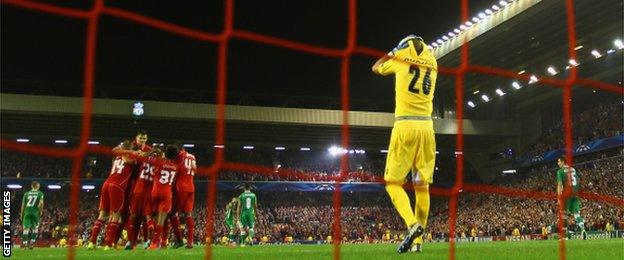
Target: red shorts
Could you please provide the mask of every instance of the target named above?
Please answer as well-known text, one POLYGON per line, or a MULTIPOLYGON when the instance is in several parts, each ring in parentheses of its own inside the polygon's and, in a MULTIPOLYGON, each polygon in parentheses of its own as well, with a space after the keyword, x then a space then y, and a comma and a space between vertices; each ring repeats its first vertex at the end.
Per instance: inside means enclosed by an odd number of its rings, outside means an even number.
POLYGON ((191 212, 193 211, 194 203, 194 192, 191 192, 179 191, 175 193, 174 200, 174 212, 191 212))
POLYGON ((105 182, 101 190, 99 207, 100 211, 111 212, 116 212, 123 213, 127 208, 126 202, 126 198, 125 190, 119 186, 114 184, 107 183, 105 182))
POLYGON ((130 204, 130 213, 139 216, 148 216, 152 214, 151 207, 151 192, 147 192, 137 193, 133 193, 133 196, 130 204))
POLYGON ((152 210, 156 212, 170 212, 172 208, 172 195, 170 194, 152 193, 151 196, 151 200, 152 210))

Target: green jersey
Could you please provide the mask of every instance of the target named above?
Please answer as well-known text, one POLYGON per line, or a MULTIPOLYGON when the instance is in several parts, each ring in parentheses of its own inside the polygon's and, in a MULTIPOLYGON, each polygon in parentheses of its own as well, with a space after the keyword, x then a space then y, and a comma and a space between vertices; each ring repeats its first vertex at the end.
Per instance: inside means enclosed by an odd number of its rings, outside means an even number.
POLYGON ((22 205, 24 206, 24 214, 27 215, 34 215, 39 216, 41 212, 40 213, 39 204, 44 201, 43 200, 44 198, 44 194, 40 191, 31 190, 31 191, 26 192, 23 197, 22 205))
POLYGON ((241 213, 249 212, 253 214, 254 212, 254 208, 256 204, 256 196, 255 194, 251 192, 245 191, 239 197, 239 203, 241 211, 241 213))
POLYGON ((572 187, 574 193, 578 192, 580 184, 580 179, 576 171, 573 167, 567 166, 560 168, 557 172, 557 183, 563 185, 565 191, 567 188, 572 187))

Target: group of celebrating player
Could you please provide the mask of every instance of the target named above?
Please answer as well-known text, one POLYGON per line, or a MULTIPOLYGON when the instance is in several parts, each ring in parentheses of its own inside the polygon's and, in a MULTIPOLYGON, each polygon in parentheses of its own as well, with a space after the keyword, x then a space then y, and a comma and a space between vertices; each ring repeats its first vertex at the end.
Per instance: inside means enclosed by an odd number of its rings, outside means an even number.
MULTIPOLYGON (((127 241, 125 249, 130 250, 135 249, 140 228, 145 242, 145 248, 154 249, 164 248, 168 245, 169 229, 173 229, 176 240, 173 247, 178 248, 184 246, 182 231, 180 227, 180 218, 184 218, 186 227, 186 248, 192 248, 194 239, 194 222, 192 214, 194 203, 195 191, 193 179, 197 168, 195 156, 176 145, 153 148, 146 144, 148 137, 146 132, 140 130, 133 141, 126 140, 113 149, 114 158, 110 172, 101 189, 99 205, 99 215, 92 227, 87 249, 95 250, 100 232, 105 227, 103 243, 105 251, 116 247, 123 229, 127 230, 127 241)), ((252 193, 250 184, 245 184, 243 193, 229 203, 226 208, 226 225, 229 229, 230 243, 235 244, 236 228, 240 231, 240 245, 253 244, 255 213, 257 206, 256 194, 252 193)), ((43 207, 43 193, 39 190, 40 184, 33 181, 31 191, 24 193, 21 212, 24 230, 23 246, 31 248, 35 243, 39 221, 43 207)))
POLYGON ((178 248, 184 245, 180 223, 180 217, 185 217, 187 235, 186 248, 192 248, 193 244, 194 224, 192 214, 194 199, 194 186, 193 179, 196 169, 196 157, 175 145, 169 145, 163 148, 153 148, 146 144, 148 136, 146 132, 139 131, 133 141, 126 140, 112 150, 115 156, 109 175, 101 188, 99 207, 99 216, 93 225, 87 249, 95 249, 98 235, 106 223, 104 235, 104 250, 108 250, 116 246, 124 226, 128 233, 128 240, 125 248, 131 250, 135 248, 140 226, 142 230, 146 248, 157 249, 167 247, 170 226, 173 230, 176 239, 174 247, 178 248))

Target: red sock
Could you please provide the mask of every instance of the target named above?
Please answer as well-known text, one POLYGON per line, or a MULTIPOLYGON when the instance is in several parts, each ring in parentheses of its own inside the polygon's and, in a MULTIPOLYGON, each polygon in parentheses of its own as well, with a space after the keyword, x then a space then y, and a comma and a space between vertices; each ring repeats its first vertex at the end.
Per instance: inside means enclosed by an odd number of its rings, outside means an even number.
POLYGON ((135 234, 139 232, 136 232, 136 229, 138 222, 136 218, 128 221, 127 231, 128 233, 128 240, 130 243, 133 247, 136 241, 136 236, 135 234))
POLYGON ((194 240, 194 221, 192 217, 188 216, 187 216, 185 220, 186 220, 187 236, 187 244, 192 245, 194 240))
MULTIPOLYGON (((149 241, 148 226, 148 222, 146 221, 142 221, 142 228, 143 240, 145 243, 148 239, 149 241)), ((138 237, 138 232, 136 232, 137 234, 138 237)))
POLYGON ((151 243, 154 244, 159 245, 160 247, 162 233, 163 231, 163 226, 161 225, 156 225, 154 230, 151 243))
POLYGON ((168 240, 170 228, 170 226, 169 222, 165 221, 164 226, 163 224, 162 237, 162 242, 167 242, 168 240))
POLYGON ((177 242, 178 241, 182 241, 182 236, 180 228, 180 224, 179 217, 177 216, 173 216, 170 218, 171 226, 172 228, 177 242))
POLYGON ((154 232, 156 224, 152 219, 148 220, 147 225, 148 235, 146 239, 149 238, 153 238, 154 234, 154 232))
POLYGON ((104 225, 104 221, 102 220, 97 219, 94 223, 91 234, 89 240, 89 242, 96 244, 97 240, 97 238, 103 225, 104 225))
POLYGON ((140 232, 141 224, 140 218, 136 218, 132 224, 133 228, 133 236, 128 238, 133 241, 133 245, 137 241, 139 232, 140 232))
POLYGON ((120 223, 114 222, 109 222, 106 228, 105 235, 105 245, 109 246, 113 246, 117 241, 114 240, 120 225, 120 223))
POLYGON ((118 225, 115 233, 113 233, 113 246, 116 245, 120 238, 123 231, 125 225, 121 223, 118 222, 118 225))

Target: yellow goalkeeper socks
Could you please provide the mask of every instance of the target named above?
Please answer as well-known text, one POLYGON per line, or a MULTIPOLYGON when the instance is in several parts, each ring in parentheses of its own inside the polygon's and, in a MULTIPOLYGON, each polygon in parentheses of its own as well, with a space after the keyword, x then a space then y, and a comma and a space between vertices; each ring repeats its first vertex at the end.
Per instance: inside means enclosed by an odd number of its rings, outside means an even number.
POLYGON ((415 223, 416 223, 416 219, 413 212, 409 198, 407 194, 401 185, 395 184, 386 184, 386 190, 390 197, 393 204, 405 222, 408 228, 415 223))
MULTIPOLYGON (((425 186, 414 186, 415 192, 415 202, 414 213, 416 221, 421 224, 423 228, 426 228, 429 213, 430 205, 430 201, 429 186, 427 185, 425 186)), ((419 244, 423 244, 423 236, 418 236, 414 242, 414 243, 419 244)))
POLYGON ((430 206, 430 202, 429 185, 425 186, 415 186, 415 209, 414 214, 417 222, 421 224, 425 228, 427 224, 430 206))

